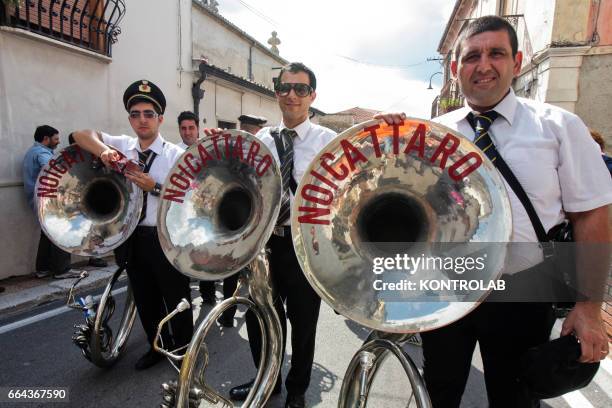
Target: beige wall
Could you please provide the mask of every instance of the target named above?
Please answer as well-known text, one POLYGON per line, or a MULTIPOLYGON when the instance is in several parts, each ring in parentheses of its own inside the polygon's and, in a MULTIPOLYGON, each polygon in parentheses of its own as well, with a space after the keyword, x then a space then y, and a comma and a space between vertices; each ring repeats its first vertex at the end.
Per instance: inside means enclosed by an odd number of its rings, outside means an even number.
POLYGON ((612 102, 612 82, 603 78, 610 78, 612 71, 612 54, 605 55, 592 55, 584 57, 581 69, 581 73, 578 85, 578 99, 575 112, 583 119, 588 126, 600 132, 605 137, 608 153, 612 152, 612 125, 610 111, 610 106, 612 102))
POLYGON ((229 70, 232 74, 248 78, 249 55, 250 55, 253 78, 255 82, 262 84, 269 88, 273 88, 272 78, 274 74, 273 67, 279 67, 283 65, 283 61, 270 55, 250 40, 224 25, 205 11, 194 5, 192 18, 193 54, 194 58, 206 57, 210 63, 222 69, 229 70))
POLYGON ((589 20, 591 9, 591 0, 564 0, 562 1, 557 1, 554 16, 554 20, 552 37, 552 41, 560 43, 569 42, 569 43, 584 42, 588 40, 588 32, 589 20))

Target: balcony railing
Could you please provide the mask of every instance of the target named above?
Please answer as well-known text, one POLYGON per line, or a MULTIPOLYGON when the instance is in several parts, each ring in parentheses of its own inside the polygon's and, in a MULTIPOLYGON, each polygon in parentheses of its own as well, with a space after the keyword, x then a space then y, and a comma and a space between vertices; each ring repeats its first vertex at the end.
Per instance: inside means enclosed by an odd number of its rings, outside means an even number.
POLYGON ((117 37, 121 32, 119 24, 125 13, 125 0, 0 0, 0 25, 8 26, 23 29, 31 32, 75 45, 111 57, 111 46, 117 41, 117 37))
POLYGON ((457 85, 454 81, 447 81, 444 85, 439 95, 434 100, 432 103, 431 116, 433 118, 454 110, 458 109, 464 106, 464 98, 457 85))

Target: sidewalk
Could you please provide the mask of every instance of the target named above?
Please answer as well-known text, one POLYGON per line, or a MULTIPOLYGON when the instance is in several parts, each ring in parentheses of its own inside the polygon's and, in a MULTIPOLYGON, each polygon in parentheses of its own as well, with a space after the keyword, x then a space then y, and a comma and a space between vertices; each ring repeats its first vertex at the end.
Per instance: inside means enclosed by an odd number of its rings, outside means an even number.
MULTIPOLYGON (((55 300, 66 300, 69 291, 75 279, 69 279, 37 278, 32 275, 13 277, 0 281, 0 286, 6 289, 0 293, 0 316, 6 317, 55 300)), ((72 264, 73 268, 79 270, 88 270, 89 276, 80 282, 77 288, 77 293, 81 293, 88 290, 105 286, 117 267, 112 257, 106 259, 108 262, 108 266, 101 268, 87 266, 87 261, 72 264)))

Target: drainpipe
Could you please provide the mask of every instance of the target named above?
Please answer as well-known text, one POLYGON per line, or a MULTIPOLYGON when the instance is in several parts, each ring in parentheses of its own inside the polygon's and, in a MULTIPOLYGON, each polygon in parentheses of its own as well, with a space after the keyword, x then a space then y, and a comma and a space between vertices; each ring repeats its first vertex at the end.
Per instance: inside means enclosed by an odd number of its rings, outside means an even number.
POLYGON ((200 88, 201 84, 206 80, 206 71, 205 73, 206 61, 201 61, 198 68, 199 72, 199 77, 196 81, 192 86, 193 107, 193 111, 196 116, 199 117, 199 105, 204 96, 205 91, 200 88))

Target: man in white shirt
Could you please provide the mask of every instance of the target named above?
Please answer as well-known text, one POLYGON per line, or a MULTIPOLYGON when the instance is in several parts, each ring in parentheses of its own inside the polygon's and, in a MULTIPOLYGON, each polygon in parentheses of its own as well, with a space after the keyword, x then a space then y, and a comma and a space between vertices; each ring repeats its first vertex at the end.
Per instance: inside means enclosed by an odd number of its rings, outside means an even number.
MULTIPOLYGON (((74 139, 78 145, 98 157, 108 166, 120 159, 117 149, 129 159, 140 161, 144 168, 143 172, 125 172, 126 177, 143 190, 143 207, 139 224, 130 238, 115 251, 118 264, 127 263, 127 271, 140 319, 151 347, 149 351, 136 362, 136 370, 142 370, 148 368, 163 359, 162 355, 155 352, 152 347, 158 325, 162 318, 175 308, 182 298, 191 299, 188 278, 177 271, 168 261, 161 248, 157 233, 157 211, 161 186, 171 168, 184 151, 178 147, 164 140, 158 130, 162 123, 166 102, 162 91, 150 81, 140 80, 129 86, 124 94, 123 100, 125 108, 129 113, 129 122, 138 138, 123 135, 115 136, 91 130, 85 130, 74 133, 74 139)), ((192 314, 188 311, 177 315, 170 322, 172 337, 167 329, 162 332, 163 347, 172 349, 186 345, 190 342, 193 332, 192 314)))
POLYGON ((196 143, 199 137, 199 119, 193 112, 189 111, 184 111, 179 114, 177 119, 178 123, 180 136, 183 141, 176 145, 185 150, 192 145, 196 143))
MULTIPOLYGON (((337 135, 334 131, 312 123, 309 119, 309 109, 316 96, 316 78, 313 72, 303 64, 295 62, 282 68, 275 84, 275 92, 282 114, 282 120, 278 127, 268 127, 263 129, 256 135, 270 148, 282 169, 285 161, 288 176, 283 181, 284 197, 290 198, 282 201, 277 227, 268 244, 270 251, 270 268, 273 281, 278 297, 275 304, 283 330, 283 340, 286 340, 286 321, 288 317, 292 327, 292 351, 291 366, 285 382, 288 394, 285 407, 296 408, 305 406, 304 395, 309 385, 314 355, 316 328, 321 300, 305 278, 296 257, 293 246, 289 218, 289 201, 293 199, 293 193, 311 161, 320 150, 337 135), (277 145, 282 147, 283 152, 277 151, 277 145), (280 160, 290 157, 293 159, 280 160)), ((259 363, 261 342, 259 325, 253 313, 247 313, 246 319, 250 345, 255 363, 259 363)), ((252 382, 233 388, 230 392, 230 398, 237 400, 245 399, 250 389, 252 382)), ((274 392, 280 392, 280 376, 274 392)))
MULTIPOLYGON (((520 73, 522 59, 514 29, 506 20, 495 16, 486 16, 472 21, 459 37, 451 69, 466 99, 466 106, 435 119, 441 123, 464 134, 478 145, 478 139, 474 140, 478 126, 471 127, 477 117, 490 122, 490 128, 481 133, 488 134, 497 150, 527 194, 546 231, 567 217, 573 222, 575 242, 609 243, 607 204, 612 203, 612 182, 586 127, 576 115, 554 106, 516 97, 511 87, 512 79, 520 73)), ((442 328, 421 334, 423 341, 425 381, 434 407, 459 407, 469 372, 473 351, 478 340, 482 357, 489 404, 493 407, 537 407, 540 403, 519 386, 520 360, 527 349, 548 341, 554 319, 551 302, 534 300, 530 303, 485 303, 460 320, 442 328)), ((574 333, 581 342, 582 355, 579 362, 596 362, 608 355, 608 345, 601 316, 601 301, 577 302, 563 324, 562 335, 574 333)), ((524 207, 512 189, 506 183, 513 214, 513 229, 512 242, 534 243, 520 247, 528 249, 513 261, 511 272, 524 276, 537 274, 550 265, 543 257, 534 228, 524 207)), ((398 123, 404 118, 404 114, 378 114, 389 123, 398 123)))

